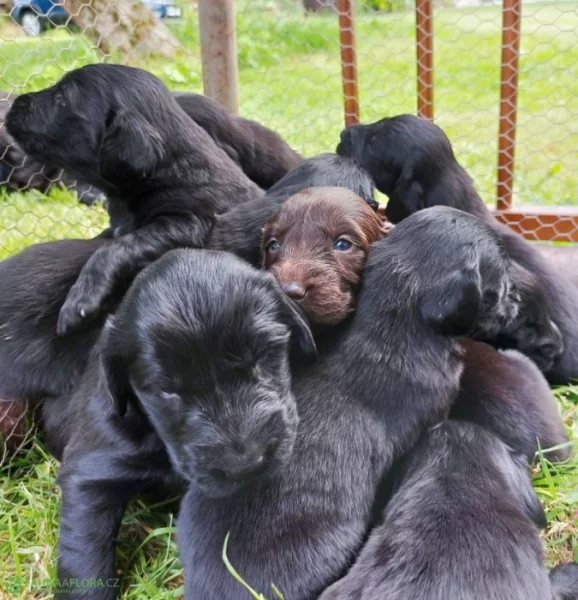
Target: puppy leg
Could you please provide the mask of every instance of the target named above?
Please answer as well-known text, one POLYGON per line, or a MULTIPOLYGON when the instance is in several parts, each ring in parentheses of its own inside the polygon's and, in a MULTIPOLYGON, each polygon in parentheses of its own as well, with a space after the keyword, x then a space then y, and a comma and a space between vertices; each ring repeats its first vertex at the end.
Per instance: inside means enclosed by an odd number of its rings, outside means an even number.
POLYGON ((106 301, 117 291, 121 291, 119 287, 128 287, 136 273, 171 249, 182 247, 199 248, 203 246, 212 224, 213 219, 207 216, 203 218, 192 217, 186 218, 160 218, 149 225, 124 236, 95 252, 86 264, 77 280, 70 290, 59 315, 57 333, 63 335, 88 323, 100 314, 106 301))
POLYGON ((115 541, 125 509, 132 497, 150 490, 152 486, 164 481, 169 470, 164 453, 148 452, 144 458, 128 447, 128 453, 115 451, 110 447, 79 456, 78 443, 86 444, 87 440, 76 439, 67 447, 58 481, 62 491, 57 578, 59 587, 55 591, 55 599, 60 600, 73 596, 88 600, 112 600, 118 597, 120 587, 115 571, 115 541))
POLYGON ((78 473, 61 482, 62 496, 58 565, 57 570, 57 586, 54 592, 56 600, 63 600, 72 596, 84 600, 114 600, 120 592, 119 580, 115 573, 114 563, 115 555, 115 541, 125 509, 132 494, 128 482, 122 484, 103 481, 83 481, 82 474, 78 473))

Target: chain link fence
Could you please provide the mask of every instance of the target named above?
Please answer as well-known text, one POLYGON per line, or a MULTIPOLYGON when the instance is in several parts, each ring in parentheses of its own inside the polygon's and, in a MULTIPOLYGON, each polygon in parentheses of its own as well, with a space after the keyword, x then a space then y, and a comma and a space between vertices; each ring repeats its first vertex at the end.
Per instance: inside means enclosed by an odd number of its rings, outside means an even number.
MULTIPOLYGON (((484 0, 445 0, 432 3, 419 0, 417 31, 421 34, 416 63, 416 10, 407 0, 361 0, 355 3, 354 27, 357 64, 348 64, 349 85, 357 85, 361 121, 370 122, 386 116, 417 110, 416 64, 420 65, 421 88, 418 96, 452 140, 459 160, 472 175, 483 198, 495 206, 500 114, 501 59, 512 55, 502 54, 502 4, 484 0)), ((182 0, 146 0, 146 5, 134 0, 95 0, 85 3, 69 0, 0 0, 0 124, 16 95, 51 85, 69 70, 98 61, 121 62, 147 68, 163 79, 172 90, 202 92, 202 80, 198 12, 195 3, 182 0), (131 40, 131 18, 146 13, 151 20, 148 34, 131 40)), ((512 202, 506 220, 529 238, 578 241, 578 201, 575 194, 578 157, 578 0, 550 2, 525 2, 520 19, 521 37, 504 39, 520 51, 517 78, 517 114, 510 94, 506 99, 506 131, 512 152, 515 132, 515 165, 512 202)), ((337 0, 238 0, 236 17, 240 113, 273 128, 306 157, 334 149, 344 122, 342 69, 339 26, 349 21, 337 18, 342 3, 337 0)), ((0 125, 0 259, 6 258, 33 243, 68 237, 91 237, 104 228, 106 215, 99 192, 27 157, 0 125)), ((26 443, 30 417, 19 408, 4 401, 0 417, 3 440, 0 453, 12 452, 26 443)))

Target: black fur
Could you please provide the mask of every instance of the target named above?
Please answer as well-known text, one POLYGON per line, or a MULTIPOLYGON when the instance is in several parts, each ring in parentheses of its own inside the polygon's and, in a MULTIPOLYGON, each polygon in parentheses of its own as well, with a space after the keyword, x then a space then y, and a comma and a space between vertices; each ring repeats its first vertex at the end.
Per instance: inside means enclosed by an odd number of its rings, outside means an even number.
POLYGON ((578 286, 578 243, 571 246, 565 246, 545 244, 538 244, 537 248, 548 263, 555 266, 559 271, 563 273, 566 278, 578 286))
POLYGON ((28 156, 9 134, 4 125, 6 115, 13 101, 14 97, 5 92, 0 92, 0 187, 9 191, 18 190, 37 189, 45 193, 51 186, 61 184, 68 188, 75 190, 81 203, 93 205, 97 200, 102 201, 104 197, 103 193, 95 187, 76 179, 60 169, 55 167, 49 167, 28 156))
POLYGON ((120 238, 95 252, 70 290, 61 310, 57 329, 60 335, 74 330, 99 315, 118 285, 127 284, 137 271, 173 247, 202 247, 217 214, 263 193, 213 141, 207 133, 186 115, 161 81, 147 71, 116 65, 89 65, 66 74, 56 85, 40 92, 18 96, 6 118, 7 130, 32 157, 65 170, 102 189, 107 194, 111 225, 109 235, 120 238))
POLYGON ((470 600, 554 600, 547 572, 542 563, 543 550, 538 528, 545 525, 544 511, 531 486, 525 459, 513 453, 502 441, 478 426, 461 421, 447 421, 430 430, 404 462, 397 489, 385 510, 383 524, 374 530, 349 573, 321 596, 321 600, 470 600))
MULTIPOLYGON (((63 460, 58 479, 62 492, 58 571, 58 581, 96 579, 106 582, 114 579, 114 542, 126 504, 133 495, 157 489, 164 491, 179 489, 184 479, 199 491, 218 496, 235 492, 252 477, 263 476, 282 466, 291 453, 297 425, 296 405, 291 393, 288 355, 290 339, 298 357, 313 360, 317 352, 305 319, 278 289, 272 277, 224 253, 189 250, 172 251, 139 274, 114 316, 110 318, 80 382, 72 395, 49 399, 42 407, 45 433, 50 450, 63 460), (208 433, 202 425, 209 419, 215 427, 208 433), (155 431, 168 442, 165 447, 155 431)), ((86 589, 81 598, 103 600, 117 596, 118 587, 86 589)), ((69 598, 70 590, 56 589, 56 598, 69 598)))
MULTIPOLYGON (((553 362, 553 366, 547 369, 546 374, 551 383, 566 383, 570 378, 578 377, 578 288, 544 258, 538 249, 504 226, 498 223, 477 193, 470 177, 455 159, 450 142, 442 130, 428 121, 411 115, 402 115, 384 119, 373 124, 353 126, 343 131, 337 150, 338 154, 354 158, 373 178, 378 189, 389 197, 386 212, 388 219, 395 223, 421 209, 437 205, 451 206, 478 216, 498 231, 510 257, 524 269, 534 275, 545 297, 549 316, 562 334, 564 348, 561 354, 554 333, 551 340, 538 339, 539 349, 529 350, 536 337, 534 332, 529 340, 523 336, 527 329, 510 331, 494 342, 498 345, 517 348, 548 365, 553 362)), ((534 295, 528 295, 529 307, 522 309, 522 315, 535 314, 541 309, 533 304, 534 295)))
MULTIPOLYGON (((436 208, 418 213, 371 247, 355 315, 324 337, 318 364, 294 370, 292 386, 300 419, 293 453, 282 470, 225 498, 206 497, 195 485, 190 487, 181 505, 177 536, 185 573, 185 599, 238 600, 251 597, 225 570, 220 556, 226 532, 231 532, 227 556, 250 585, 266 594, 272 581, 291 600, 313 598, 344 572, 362 543, 372 517, 377 486, 395 458, 413 446, 426 427, 444 418, 458 390, 463 351, 455 337, 486 321, 488 313, 497 312, 515 317, 517 299, 508 292, 508 262, 493 232, 475 218, 451 209, 436 208), (430 302, 431 287, 437 288, 439 303, 436 309, 430 302)), ((218 448, 210 419, 190 431, 189 439, 211 437, 218 448)), ((162 434, 168 446, 185 437, 181 429, 172 426, 162 434)), ((201 453, 190 452, 191 466, 201 453)))
POLYGON ((56 325, 60 309, 68 289, 72 286, 83 266, 97 250, 111 243, 107 240, 98 238, 93 240, 66 240, 34 245, 0 263, 0 372, 0 398, 20 400, 38 399, 68 392, 77 382, 85 366, 89 354, 99 334, 104 319, 97 319, 86 332, 74 332, 60 338, 56 333, 56 325))
POLYGON ((523 267, 517 262, 513 262, 511 272, 512 278, 521 297, 521 310, 518 317, 510 327, 498 327, 488 335, 478 335, 479 339, 485 340, 494 345, 503 348, 515 348, 533 360, 543 373, 549 373, 564 351, 564 342, 560 330, 550 317, 547 297, 540 278, 523 267))
POLYGON ((571 563, 569 564, 559 565, 551 571, 550 576, 553 588, 555 592, 555 600, 578 600, 578 564, 571 563))
POLYGON ((532 461, 539 449, 543 450, 545 458, 552 462, 566 460, 571 453, 566 432, 554 397, 544 377, 537 367, 529 358, 514 350, 498 351, 485 343, 463 338, 461 342, 465 349, 465 366, 460 385, 460 392, 450 413, 452 417, 471 421, 486 428, 528 461, 532 461), (547 451, 558 446, 564 447, 547 451))
POLYGON ((275 132, 255 121, 230 115, 219 104, 204 96, 191 93, 174 93, 175 99, 184 111, 211 136, 217 145, 223 149, 232 160, 237 163, 248 177, 263 189, 268 189, 294 168, 304 159, 295 151, 275 132))
MULTIPOLYGON (((191 118, 210 135, 213 140, 244 172, 253 181, 261 188, 268 189, 302 161, 302 157, 287 144, 278 134, 255 121, 239 117, 230 116, 219 104, 201 95, 181 92, 173 94, 177 102, 186 113, 191 118)), ((76 191, 81 202, 88 205, 105 198, 102 192, 91 185, 78 181, 58 167, 48 166, 28 156, 9 134, 5 127, 0 127, 0 186, 5 186, 9 190, 38 189, 44 193, 53 185, 60 183, 76 191)), ((15 97, 0 91, 0 125, 4 122, 7 113, 15 97)))

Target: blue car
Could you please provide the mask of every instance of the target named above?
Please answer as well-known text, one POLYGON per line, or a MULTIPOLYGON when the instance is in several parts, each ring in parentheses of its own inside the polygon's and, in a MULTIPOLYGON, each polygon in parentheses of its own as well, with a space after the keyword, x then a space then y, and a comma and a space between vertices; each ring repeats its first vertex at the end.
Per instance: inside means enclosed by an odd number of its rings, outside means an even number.
MULTIPOLYGON (((51 0, 13 0, 12 18, 22 27, 28 36, 37 36, 47 29, 56 26, 64 24, 68 21, 69 15, 63 6, 51 0)), ((160 19, 169 18, 182 18, 182 8, 175 5, 174 0, 141 0, 160 19)))

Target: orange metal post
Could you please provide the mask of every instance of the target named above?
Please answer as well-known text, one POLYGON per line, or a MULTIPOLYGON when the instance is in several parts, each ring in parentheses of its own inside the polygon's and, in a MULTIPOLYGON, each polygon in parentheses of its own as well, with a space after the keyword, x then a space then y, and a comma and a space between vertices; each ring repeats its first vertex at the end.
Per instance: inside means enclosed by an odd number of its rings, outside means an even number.
POLYGON ((501 86, 497 185, 497 210, 502 211, 510 209, 512 204, 514 177, 514 163, 517 109, 518 71, 521 22, 521 0, 503 0, 502 56, 501 71, 501 86))
POLYGON ((418 115, 429 120, 433 121, 434 109, 433 56, 433 11, 432 0, 416 0, 416 37, 417 59, 417 88, 418 96, 417 100, 418 110, 418 115))
POLYGON ((356 53, 354 27, 353 0, 338 0, 338 6, 340 38, 342 77, 345 111, 345 125, 348 126, 359 123, 359 106, 358 97, 357 74, 356 53))

